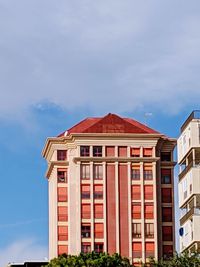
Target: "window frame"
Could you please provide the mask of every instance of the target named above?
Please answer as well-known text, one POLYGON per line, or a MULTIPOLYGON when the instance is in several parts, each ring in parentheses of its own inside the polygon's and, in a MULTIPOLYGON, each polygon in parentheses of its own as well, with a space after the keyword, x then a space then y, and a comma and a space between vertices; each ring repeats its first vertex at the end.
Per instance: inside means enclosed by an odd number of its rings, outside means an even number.
POLYGON ((67 150, 61 149, 63 150, 58 149, 60 150, 57 150, 57 161, 63 161, 67 160, 67 150))
POLYGON ((103 151, 103 150, 102 146, 93 146, 93 157, 102 157, 103 151))
POLYGON ((80 146, 80 156, 83 157, 89 157, 90 155, 90 146, 80 146))

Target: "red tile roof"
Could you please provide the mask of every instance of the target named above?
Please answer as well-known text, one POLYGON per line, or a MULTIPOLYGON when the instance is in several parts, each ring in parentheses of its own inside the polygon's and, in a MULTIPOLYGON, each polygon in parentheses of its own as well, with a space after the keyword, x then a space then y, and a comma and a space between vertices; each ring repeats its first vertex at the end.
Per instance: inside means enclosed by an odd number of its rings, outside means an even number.
POLYGON ((139 122, 129 118, 122 118, 118 115, 109 113, 105 116, 101 118, 87 118, 77 124, 65 132, 59 135, 59 137, 63 136, 67 134, 68 135, 74 133, 123 133, 152 134, 158 134, 160 133, 140 123, 139 122))

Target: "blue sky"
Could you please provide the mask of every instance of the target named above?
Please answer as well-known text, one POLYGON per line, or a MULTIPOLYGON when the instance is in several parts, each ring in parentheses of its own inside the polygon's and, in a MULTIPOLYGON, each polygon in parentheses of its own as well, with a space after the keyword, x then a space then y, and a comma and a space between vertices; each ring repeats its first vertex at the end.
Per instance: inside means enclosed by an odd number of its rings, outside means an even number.
POLYGON ((192 110, 199 108, 200 86, 199 72, 200 62, 200 16, 199 18, 200 2, 196 0, 192 1, 128 0, 103 0, 99 1, 87 0, 62 0, 56 1, 42 0, 0 0, 0 177, 1 181, 0 194, 0 267, 9 261, 18 261, 30 258, 34 259, 48 256, 47 249, 48 235, 47 224, 48 220, 47 201, 47 182, 44 176, 46 164, 41 155, 42 148, 47 137, 56 135, 87 116, 101 116, 110 112, 144 121, 144 113, 149 112, 153 113, 147 120, 148 125, 172 137, 177 137, 182 123, 192 110))

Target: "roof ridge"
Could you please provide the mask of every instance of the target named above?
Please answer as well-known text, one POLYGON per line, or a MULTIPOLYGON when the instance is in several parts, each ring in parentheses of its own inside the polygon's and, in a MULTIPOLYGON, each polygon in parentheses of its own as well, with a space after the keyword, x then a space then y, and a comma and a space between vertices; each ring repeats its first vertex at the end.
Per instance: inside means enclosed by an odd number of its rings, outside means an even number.
POLYGON ((69 129, 58 136, 59 137, 63 136, 67 134, 80 133, 127 133, 148 134, 160 134, 159 132, 143 124, 138 121, 131 118, 124 118, 117 114, 109 113, 102 117, 88 117, 80 121, 69 129))

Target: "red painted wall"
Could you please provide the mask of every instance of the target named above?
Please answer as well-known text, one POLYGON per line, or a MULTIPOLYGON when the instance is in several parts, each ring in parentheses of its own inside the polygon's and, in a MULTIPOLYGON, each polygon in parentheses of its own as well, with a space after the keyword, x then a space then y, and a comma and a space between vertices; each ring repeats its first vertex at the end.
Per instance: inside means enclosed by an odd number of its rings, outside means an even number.
POLYGON ((127 165, 119 165, 119 207, 120 231, 120 253, 122 256, 129 257, 129 236, 128 217, 128 180, 127 165))
POLYGON ((107 165, 106 171, 107 191, 106 193, 107 197, 107 243, 108 253, 112 254, 116 252, 116 203, 115 184, 115 166, 113 165, 107 165))

